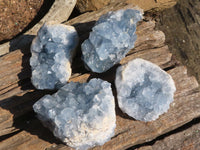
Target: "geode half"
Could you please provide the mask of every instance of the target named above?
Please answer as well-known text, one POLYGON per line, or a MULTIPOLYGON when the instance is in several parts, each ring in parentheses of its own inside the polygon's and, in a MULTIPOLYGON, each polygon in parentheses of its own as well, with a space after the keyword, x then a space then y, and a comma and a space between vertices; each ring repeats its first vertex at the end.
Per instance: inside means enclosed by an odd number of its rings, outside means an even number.
POLYGON ((96 145, 102 145, 111 138, 114 134, 114 130, 116 125, 115 104, 114 99, 111 88, 111 84, 107 82, 100 79, 92 79, 87 83, 75 83, 71 82, 63 87, 56 93, 52 95, 47 95, 43 97, 33 105, 34 111, 38 114, 38 118, 42 121, 44 125, 53 131, 54 135, 60 139, 68 145, 77 149, 86 149, 92 147, 96 145))
POLYGON ((94 72, 101 73, 106 71, 116 64, 117 62, 118 64, 120 60, 125 57, 129 50, 133 48, 137 37, 135 33, 137 24, 137 22, 141 20, 142 18, 142 12, 138 10, 132 9, 128 9, 126 10, 119 10, 114 12, 110 12, 100 17, 100 18, 92 29, 92 32, 90 32, 89 39, 85 40, 82 44, 82 58, 85 63, 86 68, 88 68, 94 72))
POLYGON ((127 64, 119 67, 117 70, 116 75, 115 83, 117 91, 118 104, 122 111, 126 113, 130 116, 138 120, 145 121, 151 121, 157 119, 158 117, 169 109, 170 104, 173 100, 174 93, 176 90, 174 82, 172 78, 168 73, 163 70, 158 66, 148 61, 141 59, 134 59, 127 64))
POLYGON ((38 32, 37 36, 36 37, 33 41, 31 46, 31 50, 32 56, 30 60, 30 64, 32 69, 32 77, 31 79, 34 86, 38 89, 52 89, 59 88, 65 84, 66 84, 68 80, 71 75, 71 66, 72 58, 75 52, 75 49, 78 43, 78 35, 74 27, 66 25, 60 24, 54 24, 52 22, 48 23, 45 23, 38 32))

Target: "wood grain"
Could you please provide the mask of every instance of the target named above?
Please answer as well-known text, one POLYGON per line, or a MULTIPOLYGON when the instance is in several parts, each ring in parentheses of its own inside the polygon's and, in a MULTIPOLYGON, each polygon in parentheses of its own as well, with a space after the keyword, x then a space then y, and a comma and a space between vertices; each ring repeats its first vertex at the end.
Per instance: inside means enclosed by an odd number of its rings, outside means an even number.
POLYGON ((113 3, 125 1, 127 2, 135 5, 138 6, 146 11, 148 10, 148 11, 153 9, 154 10, 161 10, 167 8, 169 8, 176 4, 176 1, 178 0, 77 0, 77 4, 76 5, 77 9, 81 12, 85 12, 90 11, 97 10, 104 7, 110 3, 113 3))
POLYGON ((195 119, 189 124, 184 125, 181 129, 175 130, 173 134, 165 135, 167 136, 156 141, 152 144, 146 144, 146 145, 136 149, 134 150, 166 150, 164 149, 170 150, 174 149, 181 150, 199 150, 200 148, 200 119, 195 119))
POLYGON ((189 70, 192 75, 196 76, 197 79, 200 83, 200 65, 199 67, 200 61, 200 12, 200 1, 198 0, 179 0, 176 6, 167 10, 163 11, 159 17, 160 23, 158 24, 158 28, 164 32, 165 32, 166 36, 166 42, 169 43, 169 46, 172 51, 173 54, 177 56, 177 60, 178 58, 183 64, 187 66, 189 70))

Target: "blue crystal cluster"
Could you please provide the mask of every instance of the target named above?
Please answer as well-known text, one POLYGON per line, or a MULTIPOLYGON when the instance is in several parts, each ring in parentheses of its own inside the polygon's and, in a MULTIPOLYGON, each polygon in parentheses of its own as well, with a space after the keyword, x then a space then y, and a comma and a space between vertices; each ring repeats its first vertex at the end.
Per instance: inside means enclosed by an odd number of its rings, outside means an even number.
POLYGON ((68 80, 71 75, 71 64, 73 55, 75 51, 75 49, 78 43, 78 35, 74 27, 60 24, 45 23, 41 28, 38 33, 36 38, 33 41, 31 47, 32 56, 30 60, 30 64, 32 68, 32 82, 34 86, 38 89, 53 89, 58 88, 62 86, 67 83, 68 80))
POLYGON ((111 84, 107 82, 100 79, 92 79, 87 83, 75 83, 71 82, 64 86, 56 93, 52 95, 47 95, 43 97, 33 105, 33 110, 37 113, 39 118, 43 123, 46 126, 52 131, 53 131, 54 135, 60 139, 68 145, 77 149, 86 149, 92 147, 96 145, 103 145, 107 141, 114 135, 114 131, 116 124, 115 106, 114 97, 112 93, 111 84))
MULTIPOLYGON (((32 69, 32 82, 35 87, 39 89, 59 89, 54 95, 46 95, 34 104, 33 108, 44 125, 50 129, 54 135, 70 146, 77 149, 87 149, 98 145, 102 145, 113 137, 116 124, 115 103, 111 88, 111 84, 100 79, 92 79, 87 83, 75 83, 73 82, 66 84, 71 74, 71 64, 75 49, 78 43, 78 35, 74 27, 65 25, 58 24, 46 23, 39 31, 37 36, 32 43, 31 48, 32 55, 30 62, 32 69)), ((156 119, 169 109, 170 104, 173 100, 174 93, 176 89, 173 80, 170 75, 154 64, 142 59, 135 59, 117 69, 115 83, 119 107, 130 116, 138 120, 145 121, 151 121, 156 119)), ((86 67, 94 72, 101 73, 106 71, 125 57, 129 50, 133 48, 137 37, 135 33, 137 22, 142 19, 142 12, 138 10, 130 9, 110 12, 100 17, 93 28, 89 36, 89 39, 85 40, 81 46, 83 58, 86 67)))
POLYGON ((129 50, 133 48, 137 37, 135 33, 136 31, 137 22, 141 20, 142 19, 142 15, 141 11, 133 9, 129 9, 125 10, 121 10, 113 12, 110 12, 105 15, 101 16, 100 18, 92 29, 92 31, 89 36, 89 39, 85 40, 82 45, 82 55, 83 55, 82 59, 84 60, 86 67, 93 71, 94 72, 101 73, 106 71, 116 64, 117 62, 118 64, 120 60, 125 57, 129 50))
POLYGON ((158 117, 169 109, 170 104, 173 100, 174 93, 176 90, 174 82, 170 75, 161 69, 161 68, 154 64, 145 60, 140 59, 136 59, 131 61, 127 64, 118 68, 116 75, 115 83, 117 91, 118 103, 123 112, 127 113, 130 116, 138 120, 145 121, 151 121, 157 119, 158 117))

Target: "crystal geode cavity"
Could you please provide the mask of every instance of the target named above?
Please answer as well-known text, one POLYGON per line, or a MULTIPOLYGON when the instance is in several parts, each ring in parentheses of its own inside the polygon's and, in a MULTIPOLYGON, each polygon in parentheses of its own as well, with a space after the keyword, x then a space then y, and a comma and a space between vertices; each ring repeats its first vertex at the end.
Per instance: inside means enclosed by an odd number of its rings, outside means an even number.
POLYGON ((71 66, 72 58, 75 52, 75 49, 78 43, 78 35, 74 27, 66 25, 60 24, 45 23, 38 32, 37 36, 36 37, 33 41, 31 46, 31 50, 32 56, 30 60, 30 64, 32 68, 32 82, 34 86, 38 89, 51 89, 58 88, 65 84, 68 80, 71 75, 71 66))
POLYGON ((92 32, 90 32, 89 39, 85 40, 82 45, 82 52, 83 56, 82 59, 84 60, 86 67, 93 71, 94 72, 101 73, 106 71, 116 64, 117 63, 123 58, 125 57, 129 50, 133 48, 137 37, 135 33, 137 24, 137 22, 141 20, 142 19, 142 15, 141 11, 132 9, 128 9, 126 10, 121 10, 114 12, 110 12, 105 15, 101 16, 100 18, 92 29, 92 32))
POLYGON ((156 65, 150 62, 140 59, 136 59, 131 61, 127 64, 118 68, 117 70, 115 82, 117 93, 118 103, 123 112, 127 113, 130 116, 138 120, 145 121, 151 121, 157 119, 158 117, 169 109, 170 104, 173 100, 174 93, 176 89, 174 82, 170 75, 164 71, 156 65))
POLYGON ((74 83, 72 82, 62 87, 58 92, 53 95, 47 95, 45 96, 35 103, 33 107, 35 112, 38 114, 38 118, 42 121, 44 125, 48 127, 52 132, 53 130, 54 135, 60 139, 68 145, 77 149, 86 149, 93 146, 98 145, 102 145, 111 138, 114 134, 114 130, 116 125, 115 104, 114 99, 111 88, 111 84, 107 82, 100 79, 93 79, 88 83, 74 83))

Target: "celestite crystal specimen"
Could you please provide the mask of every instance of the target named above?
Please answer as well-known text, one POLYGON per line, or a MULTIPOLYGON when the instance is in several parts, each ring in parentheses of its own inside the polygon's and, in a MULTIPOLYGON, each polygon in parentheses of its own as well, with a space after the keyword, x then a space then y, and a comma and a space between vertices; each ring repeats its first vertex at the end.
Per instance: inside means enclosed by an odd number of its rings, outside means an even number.
POLYGON ((53 89, 58 88, 62 86, 67 83, 68 80, 71 75, 71 66, 72 58, 75 52, 75 49, 78 43, 78 35, 74 27, 66 25, 60 24, 54 24, 51 22, 49 23, 45 23, 38 32, 37 36, 36 37, 33 41, 31 46, 31 50, 32 56, 30 60, 30 64, 32 68, 32 82, 34 86, 38 89, 53 89))
POLYGON ((142 12, 138 10, 132 9, 129 9, 125 10, 121 10, 113 12, 110 12, 105 15, 101 16, 100 18, 92 29, 92 32, 90 32, 89 39, 85 40, 82 44, 82 51, 83 57, 81 58, 85 61, 85 66, 94 72, 101 73, 106 71, 116 64, 117 63, 123 58, 125 57, 129 50, 133 48, 137 37, 135 33, 137 24, 137 22, 141 20, 142 18, 142 12))
POLYGON ((33 105, 34 111, 38 114, 38 118, 42 121, 44 125, 53 131, 54 135, 70 146, 77 149, 86 149, 92 147, 96 145, 102 145, 111 138, 114 134, 114 130, 116 126, 115 104, 114 99, 111 88, 111 84, 107 82, 100 79, 92 79, 87 83, 75 83, 71 82, 62 87, 58 92, 52 95, 47 95, 43 97, 33 105))
POLYGON ((158 117, 169 109, 170 104, 173 100, 174 93, 176 90, 174 82, 170 75, 163 70, 158 66, 148 61, 141 59, 136 59, 131 61, 127 64, 119 67, 117 70, 115 82, 117 93, 118 103, 123 112, 127 113, 130 116, 138 120, 145 121, 151 121, 157 119, 158 117))

